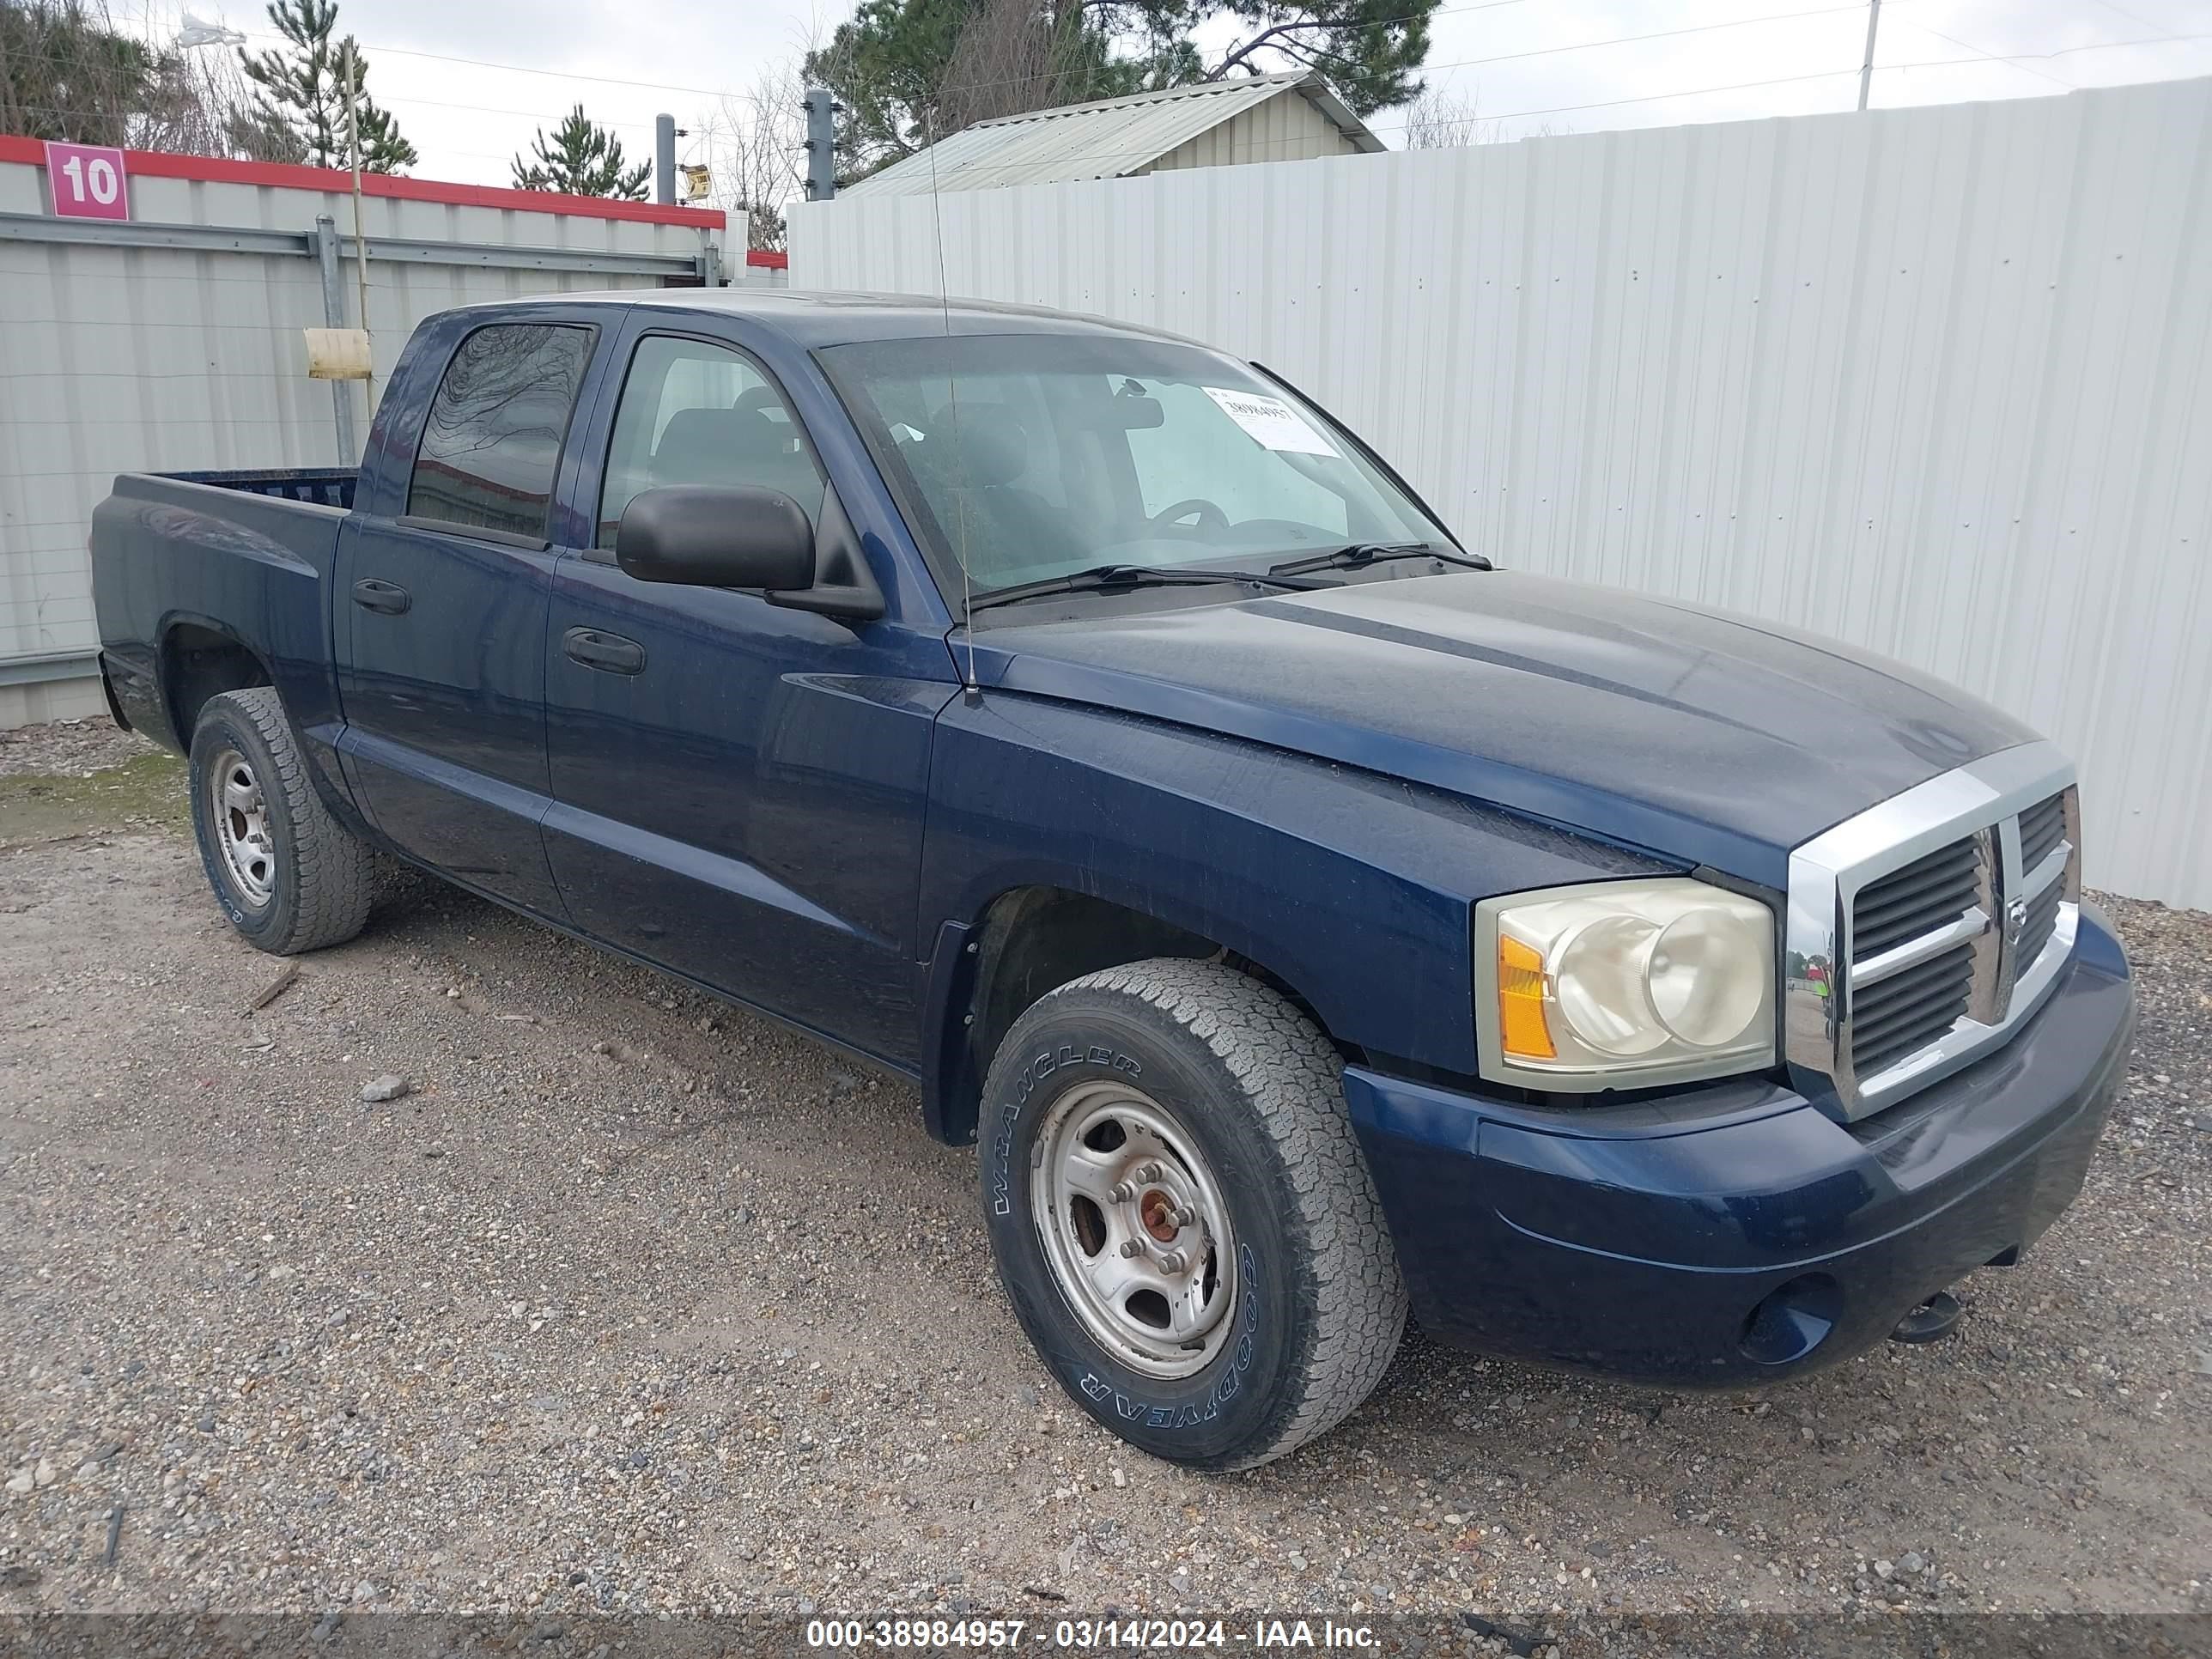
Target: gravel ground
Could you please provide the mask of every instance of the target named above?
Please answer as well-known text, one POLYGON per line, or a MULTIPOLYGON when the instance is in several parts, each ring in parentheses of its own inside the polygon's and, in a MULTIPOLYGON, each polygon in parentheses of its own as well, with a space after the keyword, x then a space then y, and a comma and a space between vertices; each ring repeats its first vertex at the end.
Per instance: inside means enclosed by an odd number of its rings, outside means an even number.
POLYGON ((118 727, 103 717, 0 730, 0 778, 40 775, 79 777, 94 770, 118 766, 133 758, 159 752, 149 741, 118 727))
MULTIPOLYGON (((1672 1395, 1468 1358, 1412 1338, 1380 1393, 1336 1433, 1261 1472, 1224 1480, 1190 1476, 1125 1449, 1070 1407, 1030 1356, 995 1285, 975 1201, 973 1155, 927 1140, 914 1095, 727 1006, 425 880, 397 881, 357 943, 311 957, 263 1012, 248 1007, 285 970, 222 925, 178 822, 79 793, 76 820, 26 814, 21 776, 0 799, 0 1609, 969 1609, 1044 1618, 1071 1610, 1437 1610, 1539 1620, 1553 1609, 2202 1611, 2212 1540, 2212 1314, 2206 1294, 2212 1124, 2212 917, 2116 902, 2142 982, 2138 1057, 2086 1194, 2020 1268, 1975 1275, 1960 1334, 1926 1348, 1889 1346, 1824 1376, 1755 1395, 1672 1395), (369 1104, 363 1086, 389 1074, 407 1091, 369 1104)), ((134 751, 93 729, 7 735, 8 770, 70 773, 134 751)))

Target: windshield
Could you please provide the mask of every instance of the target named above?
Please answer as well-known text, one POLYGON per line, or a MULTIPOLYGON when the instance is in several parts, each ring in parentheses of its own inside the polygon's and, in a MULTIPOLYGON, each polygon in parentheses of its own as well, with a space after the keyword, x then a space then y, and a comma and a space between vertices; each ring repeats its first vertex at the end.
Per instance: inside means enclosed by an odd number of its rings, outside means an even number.
POLYGON ((830 348, 818 355, 864 432, 946 591, 987 592, 1111 564, 1162 569, 1193 564, 1262 569, 1269 560, 1358 543, 1452 544, 1449 537, 1314 408, 1235 361, 1192 346, 1114 336, 1006 335, 922 337, 830 348))

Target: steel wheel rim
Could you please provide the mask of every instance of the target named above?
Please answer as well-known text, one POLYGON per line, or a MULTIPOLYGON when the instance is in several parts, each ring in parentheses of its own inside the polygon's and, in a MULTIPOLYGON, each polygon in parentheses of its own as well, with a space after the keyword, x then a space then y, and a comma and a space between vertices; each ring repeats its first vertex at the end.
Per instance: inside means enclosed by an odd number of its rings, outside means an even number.
POLYGON ((257 908, 270 902, 275 884, 275 850, 264 789, 248 761, 235 749, 225 749, 208 770, 206 793, 208 815, 228 876, 239 892, 257 908))
POLYGON ((1051 1273, 1064 1299, 1097 1342, 1117 1360, 1149 1376, 1170 1379, 1192 1376, 1212 1360, 1230 1338, 1237 1289, 1236 1242, 1227 1206, 1194 1137, 1158 1103, 1124 1082, 1102 1081, 1076 1085, 1053 1102, 1036 1142, 1030 1180, 1031 1212, 1051 1273))

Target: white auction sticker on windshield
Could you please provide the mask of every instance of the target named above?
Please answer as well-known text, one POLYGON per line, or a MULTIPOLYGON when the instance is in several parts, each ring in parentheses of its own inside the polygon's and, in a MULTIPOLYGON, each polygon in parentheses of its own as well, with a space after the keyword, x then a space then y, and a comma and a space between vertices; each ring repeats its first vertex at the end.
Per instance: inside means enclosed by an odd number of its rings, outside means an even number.
POLYGON ((1332 456, 1339 453, 1327 438, 1285 402, 1269 394, 1206 386, 1201 390, 1261 445, 1273 451, 1332 456))

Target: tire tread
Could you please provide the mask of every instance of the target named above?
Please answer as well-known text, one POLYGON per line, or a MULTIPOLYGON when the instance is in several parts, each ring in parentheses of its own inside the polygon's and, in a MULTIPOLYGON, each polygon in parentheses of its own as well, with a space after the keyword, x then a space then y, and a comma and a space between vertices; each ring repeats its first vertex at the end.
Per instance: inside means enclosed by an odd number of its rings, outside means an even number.
POLYGON ((1060 1000, 1097 993, 1146 1003, 1209 1052, 1236 1079, 1245 1102, 1272 1139, 1297 1197, 1291 1231, 1307 1239, 1316 1317, 1309 1351, 1295 1370, 1289 1410, 1274 1418, 1266 1436, 1211 1467, 1225 1471, 1253 1468, 1279 1457, 1336 1425, 1368 1398, 1387 1371, 1402 1334, 1409 1303, 1382 1206, 1343 1102, 1340 1056, 1328 1038, 1289 1000, 1261 981, 1221 963, 1188 958, 1152 958, 1094 972, 1047 994, 1017 1025, 1048 1015, 1060 1000))
POLYGON ((217 704, 223 704, 256 733, 275 765, 263 788, 287 815, 292 832, 295 900, 285 933, 252 941, 272 954, 293 955, 342 944, 357 936, 367 921, 373 894, 375 860, 371 849, 332 816, 314 787, 291 724, 274 687, 261 686, 226 692, 209 700, 199 714, 203 726, 217 704))

